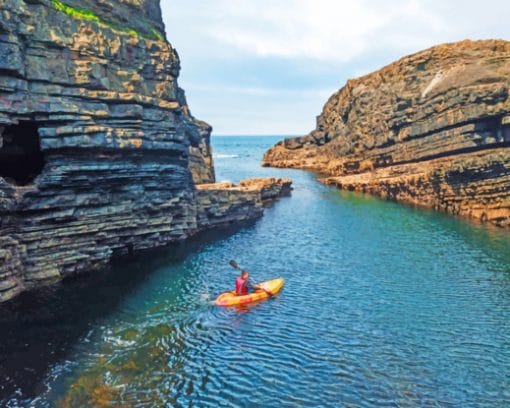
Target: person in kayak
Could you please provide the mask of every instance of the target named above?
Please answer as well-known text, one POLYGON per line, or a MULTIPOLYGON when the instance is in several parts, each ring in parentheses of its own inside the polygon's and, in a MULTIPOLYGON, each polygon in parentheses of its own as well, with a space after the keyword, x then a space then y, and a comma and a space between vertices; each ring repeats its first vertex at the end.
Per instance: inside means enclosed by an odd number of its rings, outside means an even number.
POLYGON ((244 270, 242 272, 241 270, 241 275, 236 278, 235 287, 235 291, 237 296, 241 296, 249 294, 249 289, 253 289, 255 290, 260 288, 256 285, 252 285, 249 280, 249 275, 248 271, 244 270))

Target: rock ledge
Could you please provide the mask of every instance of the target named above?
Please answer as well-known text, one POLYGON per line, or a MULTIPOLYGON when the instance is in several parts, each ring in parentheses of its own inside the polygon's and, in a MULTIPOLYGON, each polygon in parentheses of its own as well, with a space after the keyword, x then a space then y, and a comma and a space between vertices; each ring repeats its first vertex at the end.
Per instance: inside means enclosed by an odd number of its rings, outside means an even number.
POLYGON ((322 113, 317 119, 317 127, 309 135, 280 142, 264 155, 263 166, 304 168, 319 172, 326 182, 344 189, 369 193, 385 198, 434 209, 479 220, 502 227, 510 227, 510 42, 499 40, 469 41, 440 45, 404 58, 371 74, 350 81, 327 101, 322 113))
POLYGON ((178 85, 180 62, 177 52, 165 38, 159 0, 0 0, 0 302, 11 298, 20 292, 85 272, 100 270, 113 258, 182 241, 206 228, 257 217, 262 214, 262 201, 278 196, 285 188, 275 180, 229 188, 194 186, 216 181, 210 143, 211 126, 191 115, 183 90, 178 85))
POLYGON ((228 182, 205 184, 197 185, 197 197, 199 208, 198 224, 200 229, 204 229, 257 218, 263 214, 264 206, 279 198, 290 194, 292 181, 285 178, 255 178, 241 181, 238 185, 228 182))

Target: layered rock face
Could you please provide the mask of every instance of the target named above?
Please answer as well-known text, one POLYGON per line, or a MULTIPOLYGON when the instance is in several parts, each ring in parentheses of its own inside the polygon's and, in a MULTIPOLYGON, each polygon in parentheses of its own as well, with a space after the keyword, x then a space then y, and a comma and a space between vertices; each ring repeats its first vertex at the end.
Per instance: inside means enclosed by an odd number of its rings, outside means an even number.
MULTIPOLYGON (((85 271, 100 269, 114 256, 165 245, 188 237, 209 225, 204 214, 207 210, 197 198, 195 183, 210 183, 215 180, 209 139, 211 127, 191 116, 184 95, 177 82, 180 67, 178 55, 165 39, 158 0, 2 0, 0 6, 0 301, 8 299, 25 289, 85 271)), ((247 216, 259 216, 259 211, 247 216)))
POLYGON ((197 197, 200 210, 198 220, 200 228, 209 228, 215 226, 220 226, 231 223, 256 218, 262 215, 265 204, 281 197, 289 195, 291 191, 291 180, 284 178, 260 178, 256 179, 249 179, 241 181, 238 185, 228 182, 197 185, 197 197))
POLYGON ((317 128, 308 135, 280 142, 266 153, 263 164, 267 166, 307 168, 320 172, 326 182, 345 189, 366 192, 379 196, 477 219, 505 227, 510 227, 510 41, 473 41, 441 45, 402 59, 372 74, 350 81, 329 99, 317 121, 317 128))

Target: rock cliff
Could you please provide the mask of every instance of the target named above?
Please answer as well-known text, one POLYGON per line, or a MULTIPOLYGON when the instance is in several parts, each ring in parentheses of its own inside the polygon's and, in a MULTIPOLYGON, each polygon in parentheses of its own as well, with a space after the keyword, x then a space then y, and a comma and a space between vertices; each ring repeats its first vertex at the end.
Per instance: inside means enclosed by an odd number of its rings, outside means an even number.
MULTIPOLYGON (((0 301, 7 300, 23 290, 79 273, 101 268, 113 257, 182 240, 216 223, 209 220, 206 193, 196 189, 195 184, 215 182, 210 143, 211 126, 191 116, 183 91, 177 84, 180 67, 178 55, 166 40, 158 0, 1 0, 0 9, 0 301)), ((260 216, 259 202, 250 196, 245 218, 260 216)), ((238 213, 229 216, 229 207, 224 205, 222 223, 239 220, 238 213)), ((232 198, 239 206, 244 198, 233 194, 232 198)), ((216 191, 209 193, 215 197, 222 194, 216 191)))
POLYGON ((256 218, 262 215, 265 204, 280 197, 289 195, 291 191, 291 180, 279 178, 262 178, 260 179, 249 179, 241 181, 238 185, 228 182, 197 185, 197 196, 199 212, 198 219, 198 224, 201 229, 209 228, 212 226, 220 226, 234 222, 239 222, 248 219, 256 218))
POLYGON ((307 136, 284 140, 268 151, 265 155, 263 164, 267 166, 307 168, 320 172, 324 181, 344 189, 366 192, 383 197, 477 219, 504 227, 510 226, 510 42, 495 40, 467 41, 437 46, 404 58, 373 73, 350 81, 327 101, 322 113, 317 119, 317 128, 307 136))

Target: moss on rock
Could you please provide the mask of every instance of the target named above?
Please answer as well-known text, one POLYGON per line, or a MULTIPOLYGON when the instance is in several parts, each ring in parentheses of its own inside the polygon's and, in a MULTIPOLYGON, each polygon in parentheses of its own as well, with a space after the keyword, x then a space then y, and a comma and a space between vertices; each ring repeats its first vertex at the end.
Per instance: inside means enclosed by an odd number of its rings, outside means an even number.
POLYGON ((130 27, 122 27, 119 25, 105 20, 98 16, 94 11, 87 9, 77 7, 73 7, 59 0, 51 0, 51 4, 55 9, 68 15, 74 18, 76 18, 94 22, 110 27, 111 29, 123 32, 133 36, 141 37, 153 40, 164 41, 164 36, 149 23, 147 23, 149 34, 143 34, 130 27))

